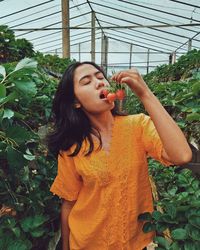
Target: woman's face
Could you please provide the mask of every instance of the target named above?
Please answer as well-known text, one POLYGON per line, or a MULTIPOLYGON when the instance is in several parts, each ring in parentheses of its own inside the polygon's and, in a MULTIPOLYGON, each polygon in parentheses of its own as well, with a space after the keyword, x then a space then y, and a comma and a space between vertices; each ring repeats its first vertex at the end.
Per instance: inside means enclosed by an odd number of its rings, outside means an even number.
POLYGON ((104 98, 100 98, 101 93, 103 89, 107 88, 109 85, 109 83, 105 78, 102 72, 100 71, 92 65, 88 64, 84 64, 78 67, 77 67, 74 73, 74 90, 75 96, 77 100, 81 105, 81 108, 87 112, 95 114, 103 112, 110 110, 114 108, 114 102, 110 103, 104 98))

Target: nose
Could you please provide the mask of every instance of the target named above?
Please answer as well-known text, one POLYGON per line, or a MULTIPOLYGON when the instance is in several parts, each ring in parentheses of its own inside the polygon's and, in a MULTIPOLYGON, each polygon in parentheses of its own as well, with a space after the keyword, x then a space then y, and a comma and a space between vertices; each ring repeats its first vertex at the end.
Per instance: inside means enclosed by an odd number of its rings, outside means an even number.
POLYGON ((96 88, 98 89, 105 86, 106 84, 102 81, 98 81, 96 84, 96 88))

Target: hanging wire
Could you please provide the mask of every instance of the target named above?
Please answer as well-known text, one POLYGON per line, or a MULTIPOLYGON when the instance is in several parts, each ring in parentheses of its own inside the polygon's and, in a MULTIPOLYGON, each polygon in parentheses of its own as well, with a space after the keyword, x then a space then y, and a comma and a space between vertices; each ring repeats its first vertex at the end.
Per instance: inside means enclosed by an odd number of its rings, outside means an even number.
POLYGON ((52 2, 55 0, 50 0, 48 1, 47 1, 43 3, 38 4, 24 9, 14 12, 10 14, 8 14, 4 16, 0 17, 0 19, 2 19, 6 17, 14 15, 28 10, 35 8, 39 6, 44 5, 48 3, 52 2))
MULTIPOLYGON (((135 14, 131 14, 133 13, 127 11, 123 11, 113 7, 108 7, 108 6, 97 3, 92 2, 92 4, 107 8, 121 12, 123 12, 123 13, 131 15, 141 17, 139 18, 144 18, 143 16, 135 14)), ((183 26, 181 25, 175 25, 177 24, 173 25, 173 24, 171 25, 167 23, 155 20, 156 19, 150 18, 145 17, 145 19, 158 22, 164 24, 168 26, 179 27, 177 28, 186 29, 180 26, 183 26)), ((167 33, 171 35, 181 36, 182 35, 174 33, 164 30, 166 31, 162 30, 161 30, 157 28, 155 28, 157 26, 153 27, 148 27, 154 30, 158 30, 156 31, 167 33)), ((138 24, 140 23, 136 23, 134 24, 138 24)), ((96 13, 98 13, 97 11, 96 13)), ((129 22, 128 20, 127 22, 129 22)), ((190 29, 189 31, 191 31, 190 29)), ((195 32, 194 30, 193 32, 195 32)), ((190 21, 190 18, 189 19, 190 21)), ((199 23, 199 20, 198 21, 199 23)))
POLYGON ((24 15, 22 19, 21 17, 13 20, 5 23, 7 25, 13 22, 15 22, 19 20, 21 20, 28 17, 41 13, 53 8, 60 6, 58 3, 57 5, 51 6, 53 7, 46 8, 42 10, 35 12, 25 16, 24 15))

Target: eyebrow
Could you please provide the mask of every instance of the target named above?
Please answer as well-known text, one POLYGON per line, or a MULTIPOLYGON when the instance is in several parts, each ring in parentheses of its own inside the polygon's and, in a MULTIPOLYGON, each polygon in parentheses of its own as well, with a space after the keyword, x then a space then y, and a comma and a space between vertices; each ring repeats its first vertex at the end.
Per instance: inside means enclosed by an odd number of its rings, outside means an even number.
MULTIPOLYGON (((90 77, 92 75, 84 75, 79 81, 79 83, 84 79, 90 77)), ((98 72, 97 70, 94 74, 95 76, 100 73, 104 74, 102 72, 98 70, 98 72)))

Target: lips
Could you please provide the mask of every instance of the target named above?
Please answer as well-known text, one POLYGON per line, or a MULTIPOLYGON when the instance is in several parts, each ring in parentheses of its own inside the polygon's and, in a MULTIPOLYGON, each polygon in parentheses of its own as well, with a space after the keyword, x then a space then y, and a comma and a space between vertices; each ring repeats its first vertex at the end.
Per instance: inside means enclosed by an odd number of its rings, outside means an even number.
POLYGON ((100 97, 99 95, 100 99, 105 99, 107 97, 103 94, 105 93, 100 93, 100 97))
POLYGON ((103 89, 103 91, 102 89, 99 95, 99 98, 102 99, 106 99, 107 96, 109 92, 107 89, 103 89))

